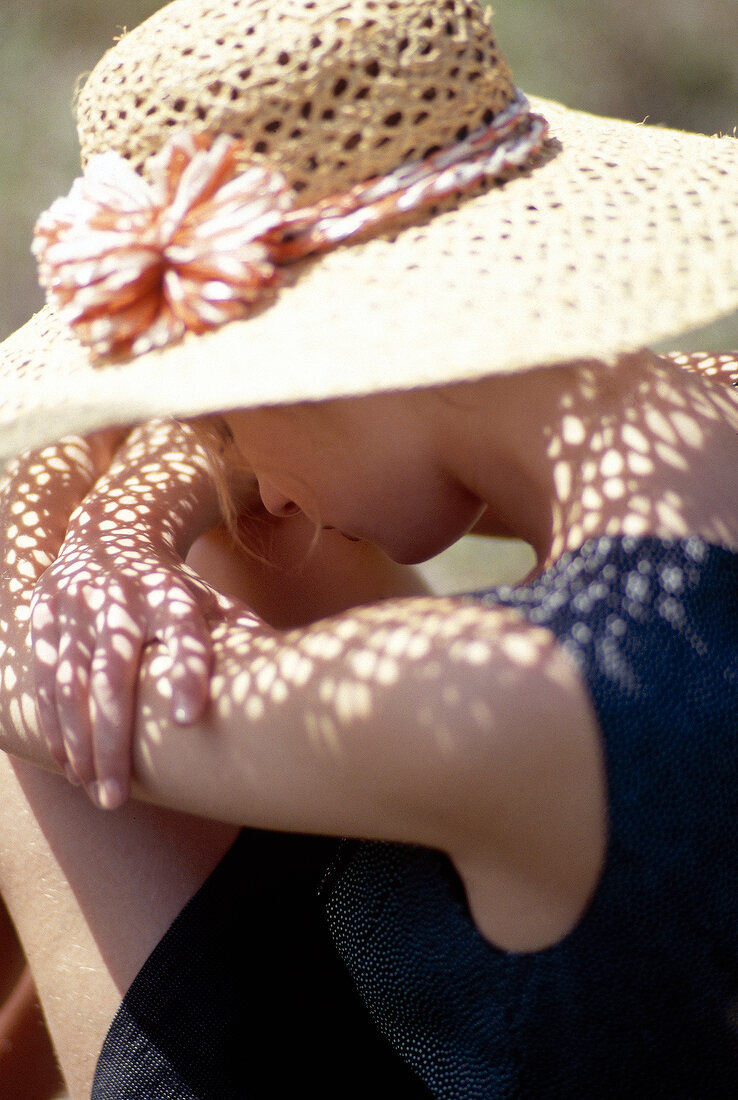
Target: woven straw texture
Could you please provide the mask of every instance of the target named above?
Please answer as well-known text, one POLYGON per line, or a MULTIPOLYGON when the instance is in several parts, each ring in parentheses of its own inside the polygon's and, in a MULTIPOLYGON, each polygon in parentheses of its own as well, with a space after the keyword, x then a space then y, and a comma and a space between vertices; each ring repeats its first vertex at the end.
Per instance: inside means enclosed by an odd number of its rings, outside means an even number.
POLYGON ((100 62, 79 97, 77 115, 83 164, 95 152, 113 148, 145 173, 146 160, 175 127, 245 138, 249 162, 277 167, 305 202, 390 170, 405 160, 423 157, 429 148, 451 143, 462 128, 473 129, 497 114, 513 96, 512 79, 491 32, 489 10, 460 0, 445 0, 437 7, 424 0, 353 0, 341 4, 331 0, 232 0, 228 3, 178 0, 126 35, 100 62))
MULTIPOLYGON (((219 409, 436 384, 592 356, 609 357, 696 327, 738 307, 738 143, 598 118, 548 102, 531 102, 551 122, 552 148, 536 167, 396 235, 348 247, 291 269, 275 300, 247 319, 124 364, 92 366, 85 350, 46 308, 0 347, 0 458, 65 434, 167 413, 190 415, 219 409)), ((452 0, 438 6, 411 0, 359 0, 353 3, 178 0, 124 38, 103 60, 79 97, 82 155, 114 147, 140 166, 178 124, 243 136, 257 157, 278 164, 303 195, 321 195, 445 143, 505 105, 513 93, 509 75, 481 9, 452 0)))

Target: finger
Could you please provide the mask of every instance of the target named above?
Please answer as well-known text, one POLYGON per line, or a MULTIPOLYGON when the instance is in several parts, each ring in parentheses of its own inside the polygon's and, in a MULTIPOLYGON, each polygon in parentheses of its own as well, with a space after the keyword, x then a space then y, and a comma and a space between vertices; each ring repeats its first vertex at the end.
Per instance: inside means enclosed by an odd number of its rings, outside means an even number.
POLYGON ((40 733, 52 760, 63 770, 67 761, 56 698, 56 679, 59 656, 56 620, 51 608, 46 601, 39 601, 32 606, 31 621, 33 668, 40 733))
POLYGON ((103 645, 97 649, 92 660, 90 685, 91 741, 94 777, 87 785, 88 794, 99 808, 111 810, 120 807, 127 801, 130 791, 131 751, 138 673, 144 636, 119 636, 115 640, 115 654, 111 655, 110 647, 103 645))
POLYGON ((60 651, 56 675, 55 703, 64 747, 65 773, 70 780, 85 784, 92 776, 91 729, 89 703, 90 649, 79 640, 70 638, 62 623, 60 651))
POLYGON ((94 703, 91 692, 92 664, 94 659, 98 682, 101 668, 115 681, 122 679, 120 668, 127 658, 126 647, 129 639, 134 639, 134 650, 142 645, 140 629, 118 600, 113 599, 114 587, 107 592, 86 584, 78 594, 84 603, 75 606, 74 613, 59 619, 62 638, 57 675, 57 704, 68 763, 79 782, 88 787, 96 779, 94 741, 94 703))
POLYGON ((163 632, 163 640, 171 662, 169 676, 171 687, 171 718, 179 725, 191 725, 203 716, 209 701, 212 660, 212 648, 210 630, 205 620, 196 609, 193 614, 168 625, 163 632))

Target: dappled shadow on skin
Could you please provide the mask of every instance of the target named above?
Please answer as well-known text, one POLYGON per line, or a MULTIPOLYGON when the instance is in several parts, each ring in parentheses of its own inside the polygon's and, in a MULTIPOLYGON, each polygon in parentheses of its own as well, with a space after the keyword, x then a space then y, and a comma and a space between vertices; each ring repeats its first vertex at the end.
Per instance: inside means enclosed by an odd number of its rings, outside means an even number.
POLYGON ((0 696, 0 721, 3 733, 3 749, 44 761, 46 755, 38 742, 38 738, 31 659, 31 599, 36 581, 54 560, 62 541, 69 514, 92 484, 94 473, 89 454, 80 439, 49 447, 38 453, 15 460, 6 468, 0 488, 1 591, 0 596, 0 662, 2 681, 0 696))
MULTIPOLYGON (((588 375, 586 367, 579 367, 580 385, 566 389, 560 397, 561 431, 548 438, 548 456, 554 460, 554 477, 565 529, 569 532, 566 544, 553 547, 554 558, 564 549, 574 549, 596 533, 633 535, 658 534, 675 536, 689 535, 691 506, 705 507, 705 499, 695 500, 694 471, 700 462, 710 460, 712 433, 719 432, 726 418, 738 432, 738 401, 730 384, 738 375, 738 357, 734 354, 666 357, 717 384, 703 387, 693 386, 689 399, 670 381, 674 369, 665 361, 658 382, 645 381, 634 388, 624 423, 618 414, 610 423, 598 415, 596 424, 587 409, 601 385, 601 375, 595 370, 588 375), (589 455, 583 464, 580 460, 583 445, 589 455), (611 518, 603 523, 605 512, 611 518)), ((718 543, 734 545, 736 540, 718 505, 705 536, 718 543)), ((738 441, 736 437, 735 460, 738 466, 738 441)))
POLYGON ((92 780, 90 720, 99 728, 95 755, 114 752, 117 728, 126 729, 119 738, 130 737, 136 677, 144 646, 157 639, 171 655, 174 718, 188 718, 186 682, 197 686, 191 693, 207 699, 210 638, 205 616, 218 613, 218 598, 182 561, 180 545, 195 509, 198 485, 210 476, 203 456, 184 429, 165 421, 148 424, 126 448, 126 461, 136 473, 127 478, 117 462, 97 486, 105 495, 104 506, 90 497, 73 515, 62 552, 34 596, 32 615, 38 699, 55 761, 63 767, 67 762, 82 783, 92 780), (65 725, 65 738, 54 722, 57 709, 65 725))
MULTIPOLYGON (((306 759, 313 756, 334 761, 336 783, 340 785, 342 766, 354 753, 352 731, 376 723, 384 702, 401 675, 422 722, 426 719, 439 753, 458 760, 457 730, 470 726, 489 732, 490 713, 483 692, 456 693, 442 683, 449 659, 472 669, 485 667, 492 653, 510 645, 510 676, 537 658, 525 648, 531 643, 511 629, 508 637, 500 620, 486 618, 477 608, 434 599, 360 609, 349 618, 319 622, 303 631, 279 633, 232 621, 215 627, 214 641, 218 658, 212 693, 214 720, 227 725, 237 715, 247 718, 246 730, 266 729, 281 707, 290 712, 294 730, 304 736, 306 759)), ((673 383, 673 365, 664 362, 660 377, 638 384, 624 422, 618 417, 592 424, 590 409, 594 388, 603 384, 601 370, 576 364, 577 385, 561 390, 561 431, 547 440, 568 535, 567 545, 555 548, 553 556, 581 545, 594 534, 690 534, 690 509, 706 502, 694 500, 693 473, 698 463, 709 460, 712 436, 728 416, 738 430, 738 401, 728 385, 702 386, 695 380, 690 402, 673 383), (583 442, 590 458, 581 464, 583 442)), ((163 737, 160 715, 167 691, 168 657, 164 653, 153 660, 139 751, 153 770, 163 737)), ((736 356, 680 358, 680 362, 716 381, 728 382, 736 366, 736 356)), ((270 786, 269 767, 259 757, 259 735, 229 766, 253 770, 254 788, 270 786)), ((734 544, 735 523, 731 529, 718 504, 705 536, 718 543, 734 544)))
MULTIPOLYGON (((141 442, 151 459, 143 474, 119 488, 100 530, 99 560, 71 553, 60 566, 68 586, 75 587, 93 622, 113 636, 110 652, 124 664, 142 642, 140 625, 131 617, 131 597, 161 610, 168 625, 191 606, 192 594, 210 601, 215 618, 213 641, 227 653, 228 694, 217 681, 212 688, 224 708, 240 706, 253 721, 263 716, 266 701, 274 703, 317 673, 321 661, 335 660, 351 637, 352 624, 329 630, 316 626, 295 646, 279 644, 269 631, 254 632, 255 621, 241 605, 238 614, 191 570, 175 588, 143 548, 142 533, 160 497, 176 488, 180 506, 178 517, 170 520, 170 543, 175 549, 181 528, 186 525, 190 487, 203 474, 202 455, 174 423, 165 420, 146 427, 141 442), (101 593, 97 580, 100 562, 112 561, 120 584, 101 593)), ((671 519, 675 501, 690 496, 685 468, 699 459, 719 409, 736 418, 735 399, 717 389, 705 390, 697 416, 686 413, 675 390, 664 385, 662 405, 657 411, 636 392, 626 427, 592 431, 586 420, 586 384, 582 395, 561 397, 572 404, 560 437, 549 440, 549 452, 557 461, 557 488, 570 509, 571 543, 583 542, 597 526, 603 503, 622 502, 629 533, 639 533, 671 519), (671 484, 654 504, 638 490, 653 465, 653 448, 671 472, 671 484), (587 437, 592 459, 573 476, 567 450, 580 444, 587 437)), ((30 608, 35 582, 54 561, 71 513, 96 479, 87 443, 74 438, 9 464, 0 487, 1 552, 0 633, 1 680, 0 707, 3 747, 40 761, 47 757, 38 740, 31 662, 30 608)), ((336 727, 345 717, 365 715, 371 704, 371 686, 391 682, 398 674, 398 658, 426 657, 441 620, 423 612, 413 625, 405 612, 368 630, 360 652, 353 651, 351 674, 339 680, 328 674, 321 679, 318 711, 306 710, 304 721, 315 745, 331 746, 336 727)), ((40 654, 64 656, 58 691, 74 696, 87 689, 72 647, 91 646, 75 637, 71 621, 39 614, 40 654), (44 620, 50 635, 44 639, 44 620)), ((201 644, 184 637, 178 650, 168 647, 165 625, 151 667, 164 694, 197 662, 201 676, 205 660, 201 644)), ((727 383, 738 378, 738 354, 673 355, 681 366, 727 383)), ((716 515, 714 536, 717 541, 727 538, 716 515)), ((86 652, 81 663, 89 667, 90 655, 86 652)))
MULTIPOLYGON (((492 751, 497 720, 489 701, 490 663, 494 655, 495 683, 506 688, 506 698, 521 697, 523 684, 535 669, 546 678, 548 703, 554 703, 564 684, 550 660, 552 637, 503 607, 493 611, 474 601, 448 597, 415 597, 358 608, 349 615, 282 633, 233 621, 214 630, 215 670, 207 726, 183 731, 184 740, 205 742, 213 774, 199 777, 196 812, 229 814, 227 805, 237 800, 244 823, 281 829, 362 835, 417 842, 417 833, 407 835, 409 817, 430 846, 440 846, 449 822, 458 816, 461 797, 484 782, 486 752, 492 751), (240 737, 219 733, 242 723, 240 737), (368 777, 359 790, 356 783, 357 770, 368 777), (228 790, 234 776, 238 794, 232 799, 228 790), (275 750, 272 731, 285 750, 275 750), (383 805, 381 823, 376 812, 378 800, 383 805), (324 791, 316 806, 315 790, 324 791)), ((141 690, 142 710, 136 749, 141 769, 156 783, 162 773, 185 789, 189 780, 166 729, 167 657, 151 660, 141 690)), ((541 714, 531 715, 530 729, 541 728, 541 714)), ((517 704, 521 716, 535 703, 522 701, 517 704)))
MULTIPOLYGON (((65 581, 77 589, 93 630, 82 638, 75 618, 40 617, 38 642, 63 669, 56 689, 85 704, 96 634, 106 632, 108 663, 96 667, 112 696, 117 659, 137 673, 142 656, 143 678, 136 681, 139 720, 133 748, 134 772, 147 798, 215 820, 290 831, 369 836, 448 849, 449 822, 459 823, 460 805, 484 806, 484 815, 517 822, 526 852, 543 854, 542 881, 566 879, 560 853, 571 851, 551 825, 560 820, 562 739, 548 735, 553 714, 570 714, 573 674, 546 627, 532 627, 514 608, 485 606, 476 601, 428 597, 385 600, 300 628, 279 630, 256 618, 245 604, 227 600, 189 570, 173 581, 168 569, 154 585, 145 583, 147 550, 137 541, 151 518, 163 485, 185 504, 172 522, 187 522, 189 494, 202 471, 197 460, 156 425, 140 429, 162 446, 110 503, 92 558, 64 561, 65 581), (202 670, 202 652, 169 644, 165 626, 178 604, 203 594, 218 613, 205 616, 213 658, 209 711, 186 728, 173 731, 172 692, 185 675, 191 653, 202 670), (531 743, 521 757, 547 777, 536 789, 535 807, 523 801, 531 776, 513 774, 491 801, 489 776, 500 770, 495 729, 512 722, 531 743), (143 599, 147 616, 162 609, 162 627, 144 636, 130 605, 143 599), (101 603, 94 554, 118 568, 101 603), (73 645, 82 645, 80 668, 73 668, 73 645)), ((690 381, 690 401, 673 381, 674 366, 657 362, 655 375, 635 371, 630 410, 609 420, 594 390, 607 386, 607 371, 580 363, 568 368, 572 384, 558 389, 559 412, 545 444, 553 463, 568 545, 557 550, 575 549, 593 535, 628 534, 688 533, 699 464, 709 462, 722 429, 721 461, 725 463, 725 417, 738 429, 738 402, 729 387, 690 381)), ((56 556, 73 509, 85 498, 84 516, 96 470, 83 440, 70 440, 11 464, 0 492, 2 691, 0 695, 2 746, 33 760, 49 761, 38 735, 29 629, 35 583, 56 556)), ((528 948, 542 928, 524 930, 518 910, 488 918, 484 933, 504 947, 528 948)), ((704 537, 731 545, 736 522, 716 503, 710 520, 710 501, 701 500, 699 530, 704 537)), ((545 934, 553 942, 577 915, 567 910, 545 934)), ((463 876, 476 916, 473 876, 463 876)), ((581 776, 577 759, 565 774, 581 776)), ((564 784, 573 805, 580 793, 564 784)), ((577 887, 578 913, 586 892, 577 887)), ((171 548, 178 546, 177 531, 171 528, 171 548)))
MULTIPOLYGON (((177 426, 152 425, 146 440, 150 464, 113 496, 91 558, 82 548, 59 565, 67 589, 75 589, 92 625, 92 637, 81 638, 73 616, 38 615, 39 657, 60 668, 58 691, 78 698, 87 695, 95 635, 105 631, 110 641, 107 664, 97 670, 109 686, 139 651, 143 658, 142 716, 135 751, 150 795, 162 790, 173 803, 187 796, 191 809, 216 818, 229 787, 238 792, 242 819, 265 827, 374 835, 402 841, 414 781, 419 792, 414 818, 423 843, 439 847, 463 797, 484 804, 497 718, 489 692, 488 670, 494 653, 498 682, 515 702, 521 727, 531 731, 546 727, 550 713, 534 713, 524 687, 532 671, 545 677, 545 699, 552 715, 564 683, 560 667, 550 662, 551 635, 545 627, 533 628, 512 610, 450 599, 422 598, 381 603, 298 630, 276 631, 255 618, 243 604, 226 600, 192 571, 183 570, 177 581, 145 547, 145 531, 162 493, 176 491, 182 509, 168 532, 176 569, 177 523, 187 523, 189 493, 204 471, 199 458, 171 434, 177 426), (215 663, 207 722, 171 735, 172 688, 197 665, 202 675, 212 638, 215 663), (400 694, 412 699, 415 735, 404 737, 405 724, 395 719, 393 751, 362 734, 382 723, 388 699, 400 694), (186 626, 193 598, 206 604, 207 641, 193 641, 186 629, 177 642, 166 632, 173 619, 186 626), (208 740, 213 775, 193 778, 186 761, 188 738, 208 740), (365 789, 346 797, 345 776, 355 773, 356 755, 370 744, 373 759, 365 789), (161 610, 161 628, 144 632, 131 606, 144 605, 148 623, 161 610), (271 742, 272 722, 291 759, 288 769, 271 742), (376 815, 378 792, 384 800, 382 828, 361 828, 376 815), (235 723, 241 734, 219 744, 219 730, 235 723), (323 776, 324 805, 315 805, 316 775, 323 776), (113 564, 115 584, 99 584, 113 564), (200 806, 192 806, 193 786, 203 793, 200 806)), ((615 533, 673 532, 682 515, 688 532, 694 469, 710 459, 712 435, 726 416, 738 430, 738 402, 728 387, 696 390, 689 405, 668 379, 635 390, 626 420, 592 424, 587 406, 597 379, 580 368, 581 388, 561 395, 561 431, 547 440, 572 545, 607 530, 602 514, 614 515, 615 533), (589 458, 579 462, 585 441, 589 458)), ((0 483, 0 748, 48 766, 49 752, 40 739, 31 653, 31 608, 36 583, 55 560, 72 512, 86 496, 100 471, 88 443, 73 438, 9 464, 0 483)), ((579 913, 556 914, 553 925, 528 929, 515 906, 479 927, 502 947, 529 949, 536 935, 553 942, 579 913)), ((550 865, 543 834, 559 807, 522 804, 525 781, 509 783, 510 805, 497 805, 498 813, 530 823, 520 842, 550 865)), ((676 359, 714 381, 729 382, 738 374, 737 355, 705 356, 676 359)), ((549 776, 566 767, 556 736, 543 743, 532 742, 529 756, 549 776)), ((682 579, 672 570, 660 574, 663 618, 672 615, 682 579)), ((716 503, 710 537, 734 546, 734 533, 716 503)), ((641 607, 645 597, 634 574, 631 599, 641 607)), ((475 917, 474 877, 464 877, 475 917)), ((515 895, 493 880, 495 898, 515 895)), ((172 822, 172 834, 182 837, 180 824, 172 822)))
POLYGON ((668 357, 679 365, 688 370, 714 380, 728 383, 738 387, 738 350, 737 352, 671 353, 668 357))
POLYGON ((40 706, 79 719, 67 753, 58 736, 49 738, 48 752, 60 768, 69 760, 87 773, 92 765, 84 756, 91 709, 112 724, 126 721, 124 698, 132 706, 139 660, 145 645, 159 640, 171 658, 169 684, 187 700, 189 682, 197 682, 206 700, 209 671, 209 618, 221 616, 231 605, 181 562, 178 545, 194 507, 197 482, 211 477, 207 463, 191 432, 170 421, 146 424, 127 442, 127 461, 143 458, 133 476, 110 487, 105 476, 98 484, 107 496, 104 513, 94 512, 89 493, 99 472, 110 466, 110 454, 99 464, 99 440, 71 438, 16 460, 7 467, 0 491, 0 559, 2 566, 0 597, 0 655, 2 662, 0 708, 4 748, 33 759, 48 760, 39 742, 35 693, 38 688, 40 706), (161 545, 152 545, 151 526, 161 533, 161 545), (170 514, 161 502, 177 501, 170 514), (56 557, 66 537, 64 557, 56 557), (37 662, 34 675, 32 644, 37 662), (45 588, 35 587, 43 576, 45 588))

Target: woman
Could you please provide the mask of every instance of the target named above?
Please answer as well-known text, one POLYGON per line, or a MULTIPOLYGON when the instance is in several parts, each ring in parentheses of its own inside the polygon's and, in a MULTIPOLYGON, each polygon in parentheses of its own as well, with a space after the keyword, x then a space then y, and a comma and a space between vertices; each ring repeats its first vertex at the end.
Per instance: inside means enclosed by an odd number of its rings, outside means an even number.
MULTIPOLYGON (((14 833, 1 878, 30 954, 68 1078, 86 1090, 109 1022, 93 1095, 233 1095, 319 1083, 324 1094, 394 1089, 404 1095, 729 1095, 735 1090, 734 990, 736 622, 738 522, 734 486, 736 395, 636 346, 737 304, 735 249, 707 231, 716 211, 735 207, 733 144, 703 140, 698 170, 685 154, 694 139, 638 131, 557 114, 557 149, 508 86, 484 20, 471 8, 436 19, 409 2, 378 16, 376 6, 322 22, 310 48, 324 73, 324 45, 348 65, 329 78, 331 123, 351 88, 353 127, 329 138, 345 154, 366 144, 355 118, 391 61, 373 37, 391 24, 397 64, 376 148, 403 124, 388 107, 402 76, 402 104, 459 80, 483 130, 458 133, 408 174, 361 162, 354 172, 388 178, 291 214, 273 175, 233 175, 233 147, 176 139, 150 169, 146 194, 118 161, 105 163, 38 227, 43 278, 77 329, 74 339, 48 314, 5 346, 16 386, 15 439, 41 440, 45 395, 21 383, 43 361, 60 424, 83 432, 154 413, 223 414, 198 426, 222 472, 220 495, 250 515, 237 577, 226 598, 181 566, 194 540, 218 518, 218 495, 198 454, 155 425, 125 438, 72 439, 12 468, 4 497, 14 570, 23 555, 29 577, 6 593, 6 643, 19 658, 28 633, 29 584, 62 548, 34 602, 39 713, 50 749, 41 746, 28 673, 6 686, 6 748, 62 766, 105 808, 125 802, 131 760, 135 801, 108 815, 43 773, 5 767, 4 828, 14 833), (393 565, 423 560, 471 529, 525 538, 539 563, 525 586, 459 598, 430 597, 393 565), (415 201, 444 202, 478 184, 479 141, 485 177, 506 182, 427 222, 305 265, 270 304, 277 269, 356 230, 398 228, 415 201), (477 101, 477 78, 402 60, 460 53, 474 34, 493 77, 477 101), (259 226, 246 260, 199 248, 234 231, 233 203, 259 226), (41 888, 52 895, 69 966, 59 976, 58 943, 41 942, 31 904, 41 888), (253 1043, 244 1045, 241 1001, 252 972, 258 1001, 273 989, 253 1043), (676 261, 687 246, 665 230, 682 199, 691 205, 690 263, 676 261), (54 1002, 66 1007, 83 969, 91 1015, 53 1019, 54 1002), (481 257, 449 277, 447 262, 426 263, 442 239, 451 259, 481 257), (299 1043, 297 1082, 279 1053, 299 1043), (602 294, 611 312, 590 314, 602 294), (366 301, 363 322, 348 307, 366 301)), ((179 3, 124 41, 89 88, 82 115, 113 80, 119 98, 140 85, 161 40, 192 42, 192 5, 179 3)), ((248 93, 225 80, 195 104, 183 92, 171 109, 209 118, 248 93)), ((300 81, 308 60, 282 38, 276 64, 300 81)), ((292 87, 284 96, 308 125, 320 96, 312 83, 310 103, 292 87)), ((224 565, 211 548, 198 559, 204 576, 222 589, 224 565)), ((223 7, 209 50, 237 51, 223 7)), ((269 13, 257 9, 238 41, 271 33, 269 13)), ((136 115, 127 152, 143 158, 146 132, 136 115)), ((206 42, 210 9, 195 24, 206 42)))

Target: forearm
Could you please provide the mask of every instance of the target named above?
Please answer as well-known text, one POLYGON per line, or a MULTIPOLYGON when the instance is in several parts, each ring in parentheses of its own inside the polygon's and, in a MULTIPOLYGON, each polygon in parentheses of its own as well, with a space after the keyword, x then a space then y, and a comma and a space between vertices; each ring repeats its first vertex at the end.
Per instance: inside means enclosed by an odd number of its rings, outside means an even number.
POLYGON ((113 570, 122 565, 127 549, 160 546, 173 555, 183 556, 196 536, 218 521, 219 506, 207 458, 191 430, 172 421, 150 422, 131 431, 115 429, 86 438, 72 437, 36 453, 22 456, 7 467, 0 483, 0 542, 4 569, 0 578, 0 748, 43 766, 54 766, 39 732, 30 622, 31 608, 37 582, 65 548, 64 570, 84 584, 86 580, 75 548, 94 544, 109 557, 113 570))
MULTIPOLYGON (((245 615, 215 631, 212 702, 202 720, 183 730, 173 729, 168 713, 166 688, 167 658, 162 648, 148 654, 140 681, 133 749, 133 792, 137 797, 205 817, 241 825, 282 830, 374 837, 454 850, 464 837, 499 824, 503 832, 516 804, 517 770, 510 771, 512 745, 519 746, 522 769, 531 763, 525 747, 539 730, 562 729, 562 745, 569 745, 568 729, 578 730, 583 695, 575 668, 547 630, 533 630, 515 612, 447 598, 419 597, 365 606, 304 627, 281 632, 245 615), (546 691, 531 689, 542 675, 546 691)), ((541 754, 546 767, 551 767, 550 754, 541 754)), ((554 736, 551 753, 561 748, 554 736)))
MULTIPOLYGON (((51 759, 71 778, 83 783, 97 803, 112 809, 127 797, 132 732, 139 667, 161 642, 171 665, 163 675, 174 725, 188 725, 200 719, 208 703, 211 660, 211 631, 221 622, 233 621, 252 607, 274 626, 303 623, 360 603, 423 590, 417 577, 408 577, 372 547, 347 541, 335 532, 317 532, 306 520, 278 522, 248 499, 257 487, 250 473, 224 457, 219 483, 239 493, 238 504, 251 504, 240 543, 229 536, 211 534, 198 576, 182 562, 194 538, 221 518, 221 502, 209 459, 191 428, 167 420, 135 428, 121 445, 107 471, 91 486, 93 470, 61 513, 65 518, 80 496, 85 497, 72 515, 59 551, 63 527, 59 527, 49 553, 39 559, 39 568, 23 577, 9 575, 9 586, 22 592, 32 623, 33 664, 20 684, 13 671, 9 708, 23 717, 25 745, 14 750, 42 762, 51 759), (48 753, 40 748, 39 727, 48 753)), ((47 535, 48 516, 36 517, 47 535)), ((10 507, 26 508, 20 499, 10 507)))
POLYGON ((148 421, 134 429, 119 448, 106 474, 99 479, 79 510, 71 518, 68 537, 88 545, 97 540, 110 547, 113 556, 129 537, 147 545, 162 547, 183 559, 198 536, 216 524, 220 517, 220 507, 209 458, 190 427, 171 420, 148 421))
POLYGON ((451 711, 437 673, 450 645, 466 636, 469 624, 460 621, 454 638, 425 632, 425 612, 446 614, 448 601, 422 598, 366 606, 302 627, 281 631, 246 613, 214 629, 211 705, 200 721, 180 730, 174 727, 169 716, 167 683, 170 663, 162 645, 147 650, 139 681, 133 748, 132 794, 143 800, 217 820, 248 826, 336 834, 371 835, 416 842, 431 836, 417 828, 416 795, 420 787, 427 802, 427 787, 445 781, 448 754, 437 738, 451 711), (397 699, 411 700, 411 713, 396 708, 397 699), (430 724, 419 729, 418 714, 427 710, 430 724))

